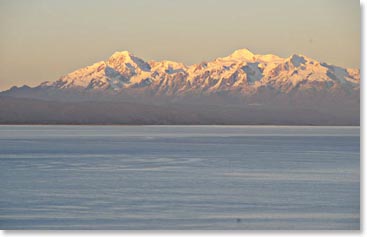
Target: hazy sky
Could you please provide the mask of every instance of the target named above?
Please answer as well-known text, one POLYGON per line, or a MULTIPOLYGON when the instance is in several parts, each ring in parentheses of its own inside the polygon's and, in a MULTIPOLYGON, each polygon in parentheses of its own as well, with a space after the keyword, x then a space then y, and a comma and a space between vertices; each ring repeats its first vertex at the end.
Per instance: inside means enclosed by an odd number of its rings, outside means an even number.
POLYGON ((146 60, 173 60, 191 64, 227 55, 239 48, 249 48, 252 52, 262 54, 270 53, 285 57, 295 53, 300 53, 319 60, 346 67, 359 67, 360 59, 360 0, 208 0, 183 0, 179 1, 169 0, 102 0, 94 1, 88 0, 0 0, 0 90, 6 89, 13 85, 35 85, 43 81, 54 80, 71 71, 109 57, 113 52, 127 50, 146 60))

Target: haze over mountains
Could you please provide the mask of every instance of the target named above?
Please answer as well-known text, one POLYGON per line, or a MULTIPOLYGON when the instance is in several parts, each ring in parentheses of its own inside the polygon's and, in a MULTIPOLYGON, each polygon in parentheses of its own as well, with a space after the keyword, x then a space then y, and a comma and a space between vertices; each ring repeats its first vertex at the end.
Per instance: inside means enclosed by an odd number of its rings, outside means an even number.
POLYGON ((146 61, 126 51, 115 53, 108 59, 70 73, 55 81, 44 82, 33 88, 27 86, 15 87, 0 93, 0 123, 33 123, 98 124, 265 124, 304 125, 308 124, 319 125, 359 125, 360 69, 347 69, 321 62, 302 55, 295 54, 287 58, 282 58, 275 55, 262 55, 254 54, 246 49, 240 49, 225 57, 218 58, 212 61, 187 66, 182 63, 170 61, 146 61))

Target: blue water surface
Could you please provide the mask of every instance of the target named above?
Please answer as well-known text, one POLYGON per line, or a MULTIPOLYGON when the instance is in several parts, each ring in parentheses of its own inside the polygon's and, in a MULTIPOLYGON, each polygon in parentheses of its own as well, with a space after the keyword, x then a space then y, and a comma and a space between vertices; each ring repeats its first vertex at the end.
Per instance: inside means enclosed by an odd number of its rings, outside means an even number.
POLYGON ((0 126, 0 176, 1 184, 0 207, 0 229, 195 229, 238 229, 251 230, 282 229, 315 230, 360 229, 360 146, 359 127, 231 126, 0 126))

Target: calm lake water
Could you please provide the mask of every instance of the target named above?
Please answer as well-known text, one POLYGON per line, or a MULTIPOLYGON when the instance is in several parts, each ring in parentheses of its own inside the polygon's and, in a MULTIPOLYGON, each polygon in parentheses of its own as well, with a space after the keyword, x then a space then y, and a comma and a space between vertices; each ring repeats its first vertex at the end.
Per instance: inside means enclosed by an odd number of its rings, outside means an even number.
POLYGON ((0 176, 1 184, 0 207, 0 229, 260 229, 359 229, 360 215, 360 146, 359 127, 295 127, 261 126, 0 126, 0 176))

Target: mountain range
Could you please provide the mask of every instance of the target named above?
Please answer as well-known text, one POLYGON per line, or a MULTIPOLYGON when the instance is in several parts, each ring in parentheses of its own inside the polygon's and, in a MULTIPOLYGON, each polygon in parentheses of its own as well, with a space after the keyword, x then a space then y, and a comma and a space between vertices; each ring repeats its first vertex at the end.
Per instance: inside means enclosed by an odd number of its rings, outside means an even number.
POLYGON ((318 125, 359 125, 360 70, 341 67, 321 62, 303 55, 295 54, 285 58, 270 54, 265 55, 255 54, 246 49, 240 49, 225 57, 217 58, 211 61, 188 66, 180 62, 168 61, 146 61, 127 51, 117 52, 107 59, 77 70, 61 77, 55 81, 46 81, 35 87, 14 87, 0 93, 0 123, 40 123, 93 124, 266 124, 303 125, 307 124, 318 125))

